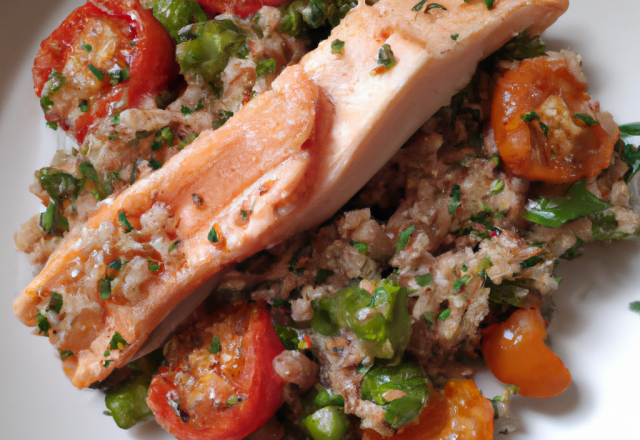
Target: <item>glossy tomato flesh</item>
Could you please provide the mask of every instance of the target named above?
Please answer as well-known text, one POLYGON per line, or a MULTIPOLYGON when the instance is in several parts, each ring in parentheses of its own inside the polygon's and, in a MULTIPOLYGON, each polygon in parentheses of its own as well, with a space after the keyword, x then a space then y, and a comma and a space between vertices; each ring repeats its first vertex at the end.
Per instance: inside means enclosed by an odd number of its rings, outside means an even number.
POLYGON ((67 82, 62 88, 50 97, 54 104, 46 113, 46 119, 51 122, 57 122, 63 129, 68 130, 80 144, 93 126, 106 116, 139 106, 145 98, 152 98, 168 88, 179 77, 179 67, 175 60, 175 47, 167 31, 155 18, 152 13, 135 0, 91 0, 71 13, 59 27, 42 43, 32 69, 35 93, 40 97, 51 74, 54 70, 63 74, 67 82), (115 84, 108 73, 118 68, 128 70, 128 78, 115 84), (87 111, 78 110, 82 101, 86 101, 87 111), (102 76, 101 80, 89 67, 94 66, 102 76))
POLYGON ((607 123, 608 131, 600 123, 589 126, 574 115, 582 114, 598 118, 597 108, 589 103, 590 97, 586 92, 587 84, 575 71, 578 67, 565 58, 541 57, 525 60, 514 70, 507 70, 497 81, 492 104, 491 123, 500 156, 507 173, 532 181, 541 181, 554 184, 572 183, 584 178, 593 178, 610 165, 613 150, 619 134, 616 128, 611 129, 607 123), (522 119, 528 113, 533 119, 528 122, 522 119), (539 117, 533 116, 532 111, 539 117))
POLYGON ((171 367, 163 368, 152 380, 147 401, 160 425, 180 440, 240 440, 258 429, 273 416, 282 403, 284 383, 274 370, 273 359, 285 349, 271 322, 269 312, 255 305, 240 303, 203 316, 169 342, 166 355, 171 367))
POLYGON ((558 356, 545 345, 546 334, 545 323, 538 308, 520 309, 515 312, 503 323, 491 325, 483 331, 482 352, 487 365, 497 379, 505 383, 519 386, 519 394, 528 397, 545 398, 554 396, 561 393, 569 387, 571 380, 571 375, 558 356))

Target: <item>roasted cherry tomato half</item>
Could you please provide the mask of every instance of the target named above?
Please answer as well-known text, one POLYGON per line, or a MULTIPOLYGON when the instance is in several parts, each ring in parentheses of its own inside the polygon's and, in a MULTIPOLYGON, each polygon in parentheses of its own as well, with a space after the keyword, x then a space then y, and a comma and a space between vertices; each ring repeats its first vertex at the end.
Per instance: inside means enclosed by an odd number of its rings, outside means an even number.
POLYGON ((567 56, 543 57, 525 60, 514 70, 507 70, 497 81, 492 104, 491 123, 498 149, 506 171, 512 175, 532 181, 541 181, 553 184, 572 183, 584 178, 593 178, 609 166, 614 146, 620 133, 608 114, 599 114, 595 105, 590 104, 586 81, 579 69, 578 61, 567 56), (598 121, 601 115, 604 121, 598 121))
MULTIPOLYGON (((419 423, 406 425, 401 432, 389 438, 395 440, 423 440, 460 439, 492 440, 494 431, 494 410, 489 400, 482 396, 472 379, 466 380, 452 380, 446 384, 442 394, 432 389, 427 404, 423 409, 418 417, 419 423)), ((382 436, 373 430, 365 430, 363 434, 363 440, 383 440, 382 436)))
POLYGON ((515 312, 503 323, 491 325, 483 331, 482 352, 486 363, 496 378, 505 383, 519 386, 519 394, 526 397, 545 398, 557 395, 567 389, 571 381, 571 375, 558 356, 551 351, 543 342, 547 336, 544 321, 538 308, 531 309, 520 309, 515 312))
POLYGON ((210 14, 214 15, 226 13, 230 13, 245 18, 249 15, 256 12, 264 6, 269 6, 276 7, 288 0, 198 0, 203 9, 210 14))
POLYGON ((33 67, 34 88, 48 121, 55 122, 81 143, 93 126, 105 117, 140 105, 145 99, 154 97, 169 87, 179 76, 179 67, 175 60, 175 47, 166 29, 158 22, 150 11, 141 6, 137 0, 91 0, 84 5, 74 10, 52 34, 42 42, 33 67))
POLYGON ((209 313, 199 310, 192 324, 173 338, 165 349, 165 356, 170 366, 160 368, 160 373, 154 377, 151 383, 147 402, 162 427, 181 440, 240 440, 258 429, 273 416, 282 403, 284 383, 274 370, 273 359, 285 349, 271 322, 270 313, 254 304, 239 303, 209 313))

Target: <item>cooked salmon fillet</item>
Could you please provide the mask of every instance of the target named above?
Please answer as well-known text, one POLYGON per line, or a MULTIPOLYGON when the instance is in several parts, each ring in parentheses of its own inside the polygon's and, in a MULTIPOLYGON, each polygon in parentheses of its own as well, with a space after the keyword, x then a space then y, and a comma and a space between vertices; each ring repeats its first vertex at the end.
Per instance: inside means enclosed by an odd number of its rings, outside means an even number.
MULTIPOLYGON (((412 11, 412 5, 400 0, 382 0, 371 7, 361 2, 317 49, 305 56, 299 65, 287 68, 274 84, 274 89, 254 99, 218 130, 204 133, 190 146, 167 162, 162 168, 103 205, 83 227, 70 232, 43 269, 14 304, 14 313, 28 326, 48 321, 43 330, 58 349, 74 352, 63 361, 65 370, 76 387, 84 388, 130 360, 149 337, 150 333, 200 285, 225 267, 328 218, 354 194, 428 118, 469 82, 478 62, 525 29, 536 35, 557 19, 568 8, 568 0, 499 0, 491 11, 481 1, 440 0, 445 9, 412 11), (387 44, 396 65, 378 63, 380 48, 387 44), (49 309, 53 291, 64 302, 58 313, 49 309), (331 51, 331 43, 336 39, 346 42, 342 54, 331 51)), ((189 311, 192 300, 181 305, 181 312, 189 311)))

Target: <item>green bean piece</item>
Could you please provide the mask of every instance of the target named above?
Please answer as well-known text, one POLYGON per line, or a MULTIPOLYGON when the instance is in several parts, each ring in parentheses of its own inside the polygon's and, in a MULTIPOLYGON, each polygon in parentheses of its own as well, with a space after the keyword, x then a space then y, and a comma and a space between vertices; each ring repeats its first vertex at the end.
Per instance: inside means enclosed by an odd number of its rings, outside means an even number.
POLYGON ((105 402, 107 407, 110 411, 117 425, 122 429, 128 429, 147 418, 152 416, 153 414, 146 402, 150 381, 150 377, 143 374, 139 374, 131 381, 130 381, 110 390, 106 393, 105 402))

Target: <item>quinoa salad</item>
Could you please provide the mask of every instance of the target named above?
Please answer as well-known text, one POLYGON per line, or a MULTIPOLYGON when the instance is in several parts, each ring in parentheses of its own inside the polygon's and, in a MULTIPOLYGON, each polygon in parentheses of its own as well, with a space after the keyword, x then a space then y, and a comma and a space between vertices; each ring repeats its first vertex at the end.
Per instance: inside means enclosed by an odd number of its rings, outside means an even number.
MULTIPOLYGON (((104 392, 106 413, 122 430, 151 419, 179 440, 491 439, 520 429, 513 412, 512 396, 543 399, 560 395, 571 385, 571 373, 545 340, 556 309, 553 295, 563 281, 556 270, 563 260, 575 260, 587 243, 634 239, 640 232, 640 153, 634 142, 640 134, 640 123, 619 124, 589 93, 580 55, 570 50, 550 51, 533 26, 522 30, 478 63, 469 83, 455 92, 392 156, 338 211, 315 222, 295 221, 290 233, 283 227, 246 232, 264 220, 266 197, 285 193, 272 204, 282 219, 311 191, 296 193, 283 185, 292 173, 281 164, 313 163, 313 146, 323 134, 323 104, 341 99, 314 85, 312 71, 323 72, 313 54, 325 48, 334 61, 356 48, 338 37, 363 8, 384 8, 386 0, 363 2, 343 0, 91 0, 74 11, 42 44, 33 66, 34 87, 49 128, 64 131, 75 146, 57 151, 49 166, 37 170, 30 190, 45 206, 15 232, 15 244, 45 280, 16 300, 13 313, 52 343, 73 386, 104 392), (270 128, 268 116, 260 124, 260 104, 266 115, 284 114, 288 126, 262 142, 299 142, 287 160, 256 171, 250 186, 227 175, 227 169, 272 160, 242 146, 254 141, 237 136, 250 125, 241 118, 254 109, 256 132, 270 128), (216 279, 205 300, 189 309, 157 344, 131 323, 163 321, 193 289, 215 273, 216 279), (485 367, 504 385, 502 395, 483 395, 473 376, 485 367), (204 174, 221 176, 166 201, 174 179, 199 181, 204 174), (196 149, 211 142, 211 168, 194 168, 196 149), (232 256, 207 253, 183 231, 198 227, 202 242, 232 256), (234 197, 213 207, 215 181, 234 197), (118 202, 132 194, 146 197, 144 209, 118 202), (220 208, 202 226, 199 219, 220 208), (185 267, 201 276, 192 282, 185 267), (283 92, 296 88, 295 99, 283 92)), ((378 47, 371 79, 403 69, 408 56, 390 39, 378 47)), ((422 2, 405 6, 413 14, 436 21, 464 1, 422 2)), ((325 175, 312 165, 299 172, 308 188, 325 175)), ((500 11, 501 0, 471 4, 488 14, 500 11)), ((462 32, 446 35, 447 45, 465 44, 462 32)))

